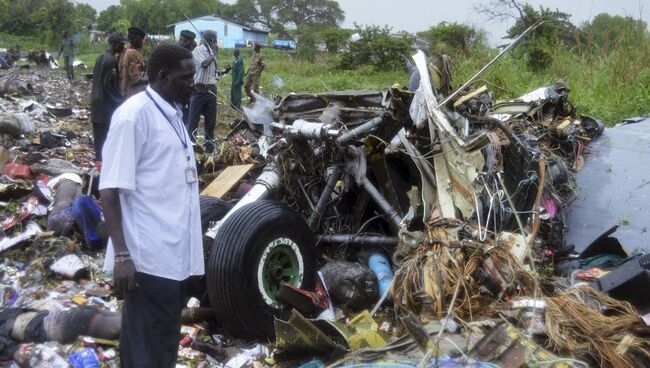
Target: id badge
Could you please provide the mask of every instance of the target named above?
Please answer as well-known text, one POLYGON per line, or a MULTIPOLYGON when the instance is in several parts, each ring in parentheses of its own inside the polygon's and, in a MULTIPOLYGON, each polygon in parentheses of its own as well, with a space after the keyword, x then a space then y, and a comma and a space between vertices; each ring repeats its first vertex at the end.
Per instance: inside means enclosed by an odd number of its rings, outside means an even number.
POLYGON ((186 183, 191 184, 196 183, 198 179, 197 178, 196 173, 194 169, 190 167, 189 167, 185 169, 186 183))

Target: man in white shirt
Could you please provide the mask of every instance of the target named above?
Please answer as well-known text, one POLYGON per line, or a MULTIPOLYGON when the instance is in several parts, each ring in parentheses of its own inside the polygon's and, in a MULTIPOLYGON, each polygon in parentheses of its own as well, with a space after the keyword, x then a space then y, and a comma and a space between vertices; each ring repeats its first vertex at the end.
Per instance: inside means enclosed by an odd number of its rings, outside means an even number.
POLYGON ((104 162, 99 187, 110 235, 104 268, 113 271, 113 286, 117 294, 124 296, 120 345, 122 367, 175 367, 179 337, 182 296, 182 282, 191 276, 204 274, 196 166, 189 137, 182 124, 182 111, 178 105, 188 98, 193 88, 195 71, 191 53, 180 46, 168 44, 154 48, 149 60, 148 75, 151 84, 146 90, 131 97, 118 108, 112 116, 111 125, 103 151, 104 162))
POLYGON ((216 32, 209 30, 202 33, 202 39, 201 44, 192 51, 196 72, 194 77, 195 85, 195 90, 191 97, 189 107, 189 117, 187 123, 187 129, 191 136, 193 143, 194 141, 193 132, 198 128, 199 124, 200 116, 204 115, 204 122, 206 143, 205 148, 206 152, 211 153, 214 151, 214 131, 216 123, 217 106, 216 89, 216 80, 217 76, 227 73, 231 67, 227 65, 224 71, 218 72, 215 57, 218 49, 216 32))

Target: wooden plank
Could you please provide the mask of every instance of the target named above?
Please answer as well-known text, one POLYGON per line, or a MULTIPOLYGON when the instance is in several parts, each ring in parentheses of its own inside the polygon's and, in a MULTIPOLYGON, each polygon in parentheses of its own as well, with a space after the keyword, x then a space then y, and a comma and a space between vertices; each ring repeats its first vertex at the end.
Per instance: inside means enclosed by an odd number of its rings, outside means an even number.
POLYGON ((251 169, 255 165, 251 164, 244 165, 240 165, 230 166, 223 170, 200 194, 213 197, 220 198, 232 189, 232 187, 240 181, 251 169))
POLYGON ((11 159, 10 151, 4 147, 0 146, 0 171, 1 173, 4 168, 4 167, 11 159))

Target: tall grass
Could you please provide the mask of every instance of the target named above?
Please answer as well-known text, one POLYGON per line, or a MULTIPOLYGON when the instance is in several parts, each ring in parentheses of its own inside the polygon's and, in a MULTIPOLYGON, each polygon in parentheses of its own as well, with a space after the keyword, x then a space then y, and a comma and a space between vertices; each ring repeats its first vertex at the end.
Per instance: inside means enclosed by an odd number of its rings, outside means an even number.
MULTIPOLYGON (((650 39, 642 38, 634 40, 618 42, 611 50, 602 50, 592 47, 584 47, 571 50, 563 45, 558 45, 550 52, 553 56, 551 63, 542 71, 533 72, 528 67, 525 56, 522 52, 516 51, 506 56, 485 73, 481 78, 502 88, 491 88, 496 99, 509 99, 523 94, 537 87, 549 85, 559 79, 564 79, 571 89, 570 97, 578 109, 579 113, 594 116, 611 125, 625 118, 650 114, 650 39)), ((462 84, 495 55, 484 50, 473 50, 468 56, 454 59, 453 64, 455 85, 462 84)))

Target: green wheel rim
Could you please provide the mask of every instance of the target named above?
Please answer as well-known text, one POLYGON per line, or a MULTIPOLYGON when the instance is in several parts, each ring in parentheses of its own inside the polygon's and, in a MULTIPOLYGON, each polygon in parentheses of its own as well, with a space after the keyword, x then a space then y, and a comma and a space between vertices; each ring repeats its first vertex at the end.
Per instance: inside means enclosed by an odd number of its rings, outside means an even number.
POLYGON ((295 287, 299 287, 302 281, 302 263, 297 254, 298 249, 296 244, 292 240, 285 238, 280 238, 270 243, 263 255, 261 261, 262 262, 258 270, 259 281, 266 303, 276 307, 281 307, 282 303, 279 298, 279 292, 283 282, 295 287))

